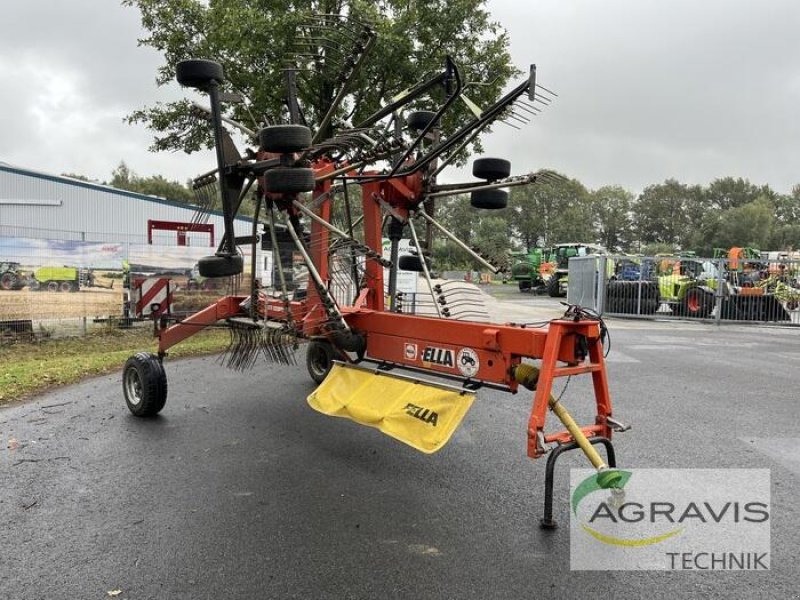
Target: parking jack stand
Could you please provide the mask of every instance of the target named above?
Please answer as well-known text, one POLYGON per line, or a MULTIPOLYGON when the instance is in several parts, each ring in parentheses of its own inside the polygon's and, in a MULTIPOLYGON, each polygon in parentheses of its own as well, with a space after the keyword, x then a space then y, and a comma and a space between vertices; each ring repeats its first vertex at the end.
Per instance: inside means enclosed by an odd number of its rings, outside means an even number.
MULTIPOLYGON (((557 525, 553 518, 553 506, 554 478, 556 461, 561 454, 582 447, 577 441, 569 441, 571 442, 559 443, 549 454, 546 465, 544 513, 539 525, 544 529, 555 529, 557 525)), ((587 440, 590 445, 597 445, 601 444, 605 446, 607 459, 607 466, 612 469, 616 467, 616 459, 614 447, 610 439, 598 436, 590 438, 587 440)))

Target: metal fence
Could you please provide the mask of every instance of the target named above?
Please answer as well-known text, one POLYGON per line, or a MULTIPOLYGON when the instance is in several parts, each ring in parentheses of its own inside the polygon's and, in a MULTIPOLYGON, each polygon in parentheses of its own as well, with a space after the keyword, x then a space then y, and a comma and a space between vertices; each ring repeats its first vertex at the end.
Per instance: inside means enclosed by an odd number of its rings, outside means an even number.
POLYGON ((571 257, 569 265, 568 302, 592 308, 603 314, 642 318, 691 319, 718 322, 752 322, 800 325, 800 260, 787 258, 770 259, 754 258, 739 259, 672 256, 616 256, 571 257))

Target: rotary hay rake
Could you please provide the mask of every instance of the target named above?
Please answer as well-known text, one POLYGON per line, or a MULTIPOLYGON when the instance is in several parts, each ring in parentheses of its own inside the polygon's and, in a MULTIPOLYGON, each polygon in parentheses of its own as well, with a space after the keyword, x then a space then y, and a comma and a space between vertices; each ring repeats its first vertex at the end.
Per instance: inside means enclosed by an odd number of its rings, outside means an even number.
POLYGON ((603 353, 605 328, 599 316, 575 306, 544 327, 488 323, 470 291, 449 282, 433 283, 428 262, 434 233, 461 247, 481 267, 496 273, 503 269, 457 238, 433 217, 437 198, 468 193, 475 209, 498 209, 507 206, 508 187, 532 184, 561 176, 547 171, 511 177, 509 161, 496 158, 475 159, 472 171, 478 181, 459 184, 437 184, 437 176, 489 125, 502 121, 518 129, 556 96, 537 82, 533 64, 528 77, 489 107, 482 110, 466 97, 459 67, 448 57, 442 70, 389 101, 372 115, 351 126, 332 123, 375 39, 371 29, 348 20, 317 17, 298 41, 298 59, 286 68, 288 124, 270 124, 255 133, 223 116, 223 66, 210 60, 194 59, 177 63, 178 82, 209 94, 210 110, 196 111, 211 123, 216 147, 217 169, 196 179, 199 202, 197 222, 220 201, 226 230, 216 254, 199 261, 200 274, 206 277, 236 276, 245 271, 239 245, 251 244, 250 295, 229 295, 177 323, 157 325, 158 354, 139 353, 128 360, 123 371, 123 392, 131 413, 143 417, 156 415, 166 404, 167 383, 163 360, 170 348, 207 326, 227 326, 232 341, 225 355, 226 366, 243 371, 255 367, 260 359, 293 366, 300 343, 306 344, 306 366, 318 387, 307 399, 314 409, 374 427, 424 452, 435 452, 447 442, 482 387, 516 393, 522 388, 534 391, 527 431, 529 456, 536 459, 548 454, 543 525, 553 527, 552 502, 555 459, 564 452, 579 447, 597 470, 600 487, 615 487, 619 481, 611 435, 627 428, 613 418, 603 353), (296 90, 309 75, 303 43, 329 45, 342 36, 353 44, 350 55, 327 53, 339 72, 335 97, 314 133, 306 126, 296 90), (556 377, 591 376, 597 415, 593 424, 579 426, 551 392, 556 377), (397 283, 398 269, 420 272, 429 292, 427 307, 432 316, 410 315, 397 283), (255 258, 261 230, 274 259, 274 291, 261 290, 257 284, 255 258), (306 294, 289 290, 290 267, 280 248, 288 243, 308 270, 306 294), (233 219, 249 194, 257 203, 250 237, 236 238, 233 219), (459 100, 473 112, 459 127, 446 133, 439 124, 459 100), (258 139, 258 149, 240 154, 224 125, 228 124, 258 139), (554 412, 566 429, 545 433, 547 411, 554 412), (399 257, 398 246, 407 231, 416 254, 399 257), (436 111, 408 110, 422 99, 431 103, 439 98, 436 111), (389 259, 383 258, 383 237, 389 240, 389 259), (606 447, 607 461, 595 450, 596 444, 606 447))

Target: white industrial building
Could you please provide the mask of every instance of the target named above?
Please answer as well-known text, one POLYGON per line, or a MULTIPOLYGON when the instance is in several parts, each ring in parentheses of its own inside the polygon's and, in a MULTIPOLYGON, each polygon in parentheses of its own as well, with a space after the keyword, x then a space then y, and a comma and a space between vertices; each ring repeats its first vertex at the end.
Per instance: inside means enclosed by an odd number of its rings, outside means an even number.
MULTIPOLYGON (((188 223, 195 217, 196 207, 183 203, 117 189, 103 185, 35 171, 0 163, 0 237, 144 244, 148 243, 148 220, 155 220, 188 223)), ((154 231, 151 244, 177 246, 176 231, 154 231)), ((213 225, 216 247, 224 232, 222 213, 217 211, 208 215, 207 223, 213 225)), ((209 247, 209 235, 205 233, 187 232, 185 245, 209 247)), ((252 222, 248 219, 237 218, 235 224, 237 237, 251 234, 252 222)))

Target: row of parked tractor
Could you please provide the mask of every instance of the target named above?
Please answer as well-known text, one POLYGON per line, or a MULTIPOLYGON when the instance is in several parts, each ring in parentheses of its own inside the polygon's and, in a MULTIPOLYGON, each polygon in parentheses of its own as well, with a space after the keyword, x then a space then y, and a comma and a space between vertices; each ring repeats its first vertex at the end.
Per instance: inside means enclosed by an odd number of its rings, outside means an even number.
POLYGON ((41 267, 28 271, 23 270, 20 263, 16 262, 2 261, 0 265, 0 290, 7 291, 21 290, 26 287, 32 291, 69 292, 77 292, 80 288, 95 287, 107 287, 98 285, 91 269, 66 266, 58 267, 41 267))
POLYGON ((713 258, 700 258, 690 251, 678 255, 634 256, 608 256, 604 248, 592 244, 570 243, 516 255, 511 272, 521 291, 546 293, 553 297, 567 296, 569 259, 573 257, 596 255, 604 270, 606 279, 604 311, 608 313, 650 315, 661 313, 699 318, 718 316, 722 319, 764 321, 789 321, 791 312, 800 309, 800 260, 793 260, 788 254, 766 253, 750 248, 715 249, 713 258))

